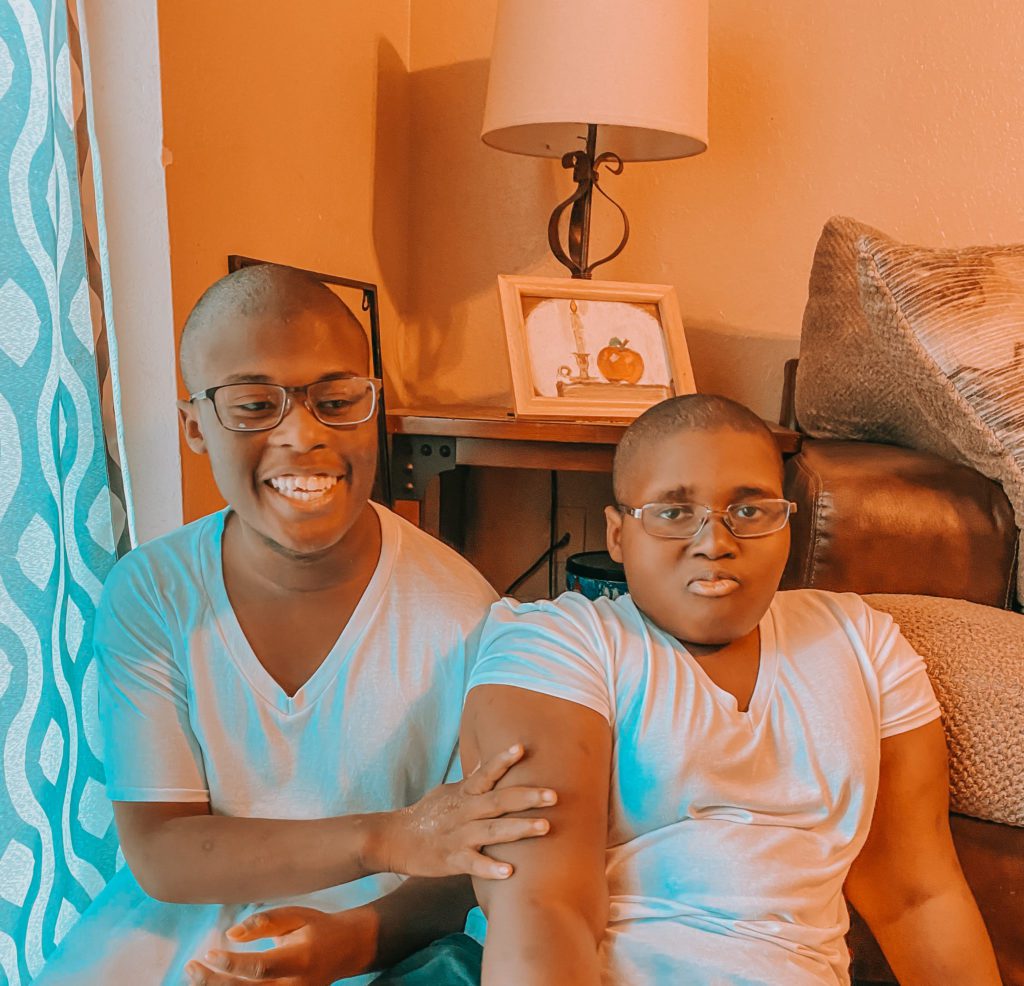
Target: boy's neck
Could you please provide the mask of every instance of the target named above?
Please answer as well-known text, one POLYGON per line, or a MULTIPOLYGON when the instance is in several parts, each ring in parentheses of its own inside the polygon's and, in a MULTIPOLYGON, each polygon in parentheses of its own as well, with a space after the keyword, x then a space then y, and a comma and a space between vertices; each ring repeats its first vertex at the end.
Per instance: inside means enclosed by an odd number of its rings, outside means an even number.
POLYGON ((696 658, 728 658, 730 654, 748 651, 751 640, 759 640, 759 630, 756 626, 752 631, 737 639, 721 643, 695 643, 690 641, 680 640, 689 653, 696 658))
POLYGON ((747 634, 724 644, 683 644, 715 685, 733 695, 741 712, 747 712, 757 682, 760 670, 760 635, 758 626, 747 634))
POLYGON ((364 587, 376 566, 380 556, 382 538, 379 517, 368 501, 352 526, 337 543, 317 555, 301 556, 288 552, 251 528, 234 511, 228 514, 224 535, 223 562, 226 578, 236 583, 241 580, 272 594, 298 594, 341 591, 355 583, 364 587))

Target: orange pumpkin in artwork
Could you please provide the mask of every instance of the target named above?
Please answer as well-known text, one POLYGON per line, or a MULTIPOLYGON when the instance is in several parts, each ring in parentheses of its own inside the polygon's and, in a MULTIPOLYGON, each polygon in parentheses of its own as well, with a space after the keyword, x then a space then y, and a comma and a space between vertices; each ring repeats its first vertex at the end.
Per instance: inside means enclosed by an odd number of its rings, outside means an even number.
POLYGON ((613 337, 597 356, 597 368, 609 382, 636 384, 644 373, 644 362, 640 353, 627 348, 629 339, 623 340, 613 337))

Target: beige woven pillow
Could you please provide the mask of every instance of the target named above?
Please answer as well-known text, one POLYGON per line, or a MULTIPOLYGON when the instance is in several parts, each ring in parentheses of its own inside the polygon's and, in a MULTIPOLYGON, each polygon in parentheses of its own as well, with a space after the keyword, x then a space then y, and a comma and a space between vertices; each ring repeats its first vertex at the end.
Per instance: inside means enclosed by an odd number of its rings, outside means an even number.
MULTIPOLYGON (((939 249, 906 246, 854 220, 838 217, 828 221, 816 249, 803 325, 795 407, 801 427, 815 437, 875 440, 931 451, 969 466, 1001 484, 1014 508, 1018 528, 1024 527, 1024 245, 939 249)), ((1024 567, 1018 574, 1018 597, 1024 600, 1024 567)))
POLYGON ((924 659, 941 707, 950 751, 951 807, 962 814, 1024 827, 1024 615, 964 601, 912 595, 869 595, 864 598, 872 607, 891 614, 912 646, 924 659))

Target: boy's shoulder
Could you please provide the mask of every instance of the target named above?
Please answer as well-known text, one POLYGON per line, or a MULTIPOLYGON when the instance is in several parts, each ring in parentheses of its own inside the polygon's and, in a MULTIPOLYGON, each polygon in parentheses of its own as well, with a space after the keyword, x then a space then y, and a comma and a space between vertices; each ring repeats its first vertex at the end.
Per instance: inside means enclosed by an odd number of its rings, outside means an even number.
POLYGON ((808 617, 842 622, 850 620, 859 622, 873 612, 862 596, 852 592, 838 592, 808 588, 777 591, 770 608, 773 615, 793 618, 808 617))
MULTIPOLYGON (((493 605, 488 618, 489 626, 517 627, 522 634, 584 634, 606 643, 632 640, 638 635, 646 637, 649 632, 650 620, 627 593, 613 600, 605 597, 591 600, 577 592, 565 592, 556 598, 524 602, 504 597, 493 605)), ((776 624, 785 624, 787 629, 801 637, 822 637, 837 633, 862 639, 868 635, 872 618, 877 615, 857 593, 840 593, 814 589, 795 589, 776 593, 768 610, 776 624)))
POLYGON ((540 633, 557 634, 561 631, 575 634, 581 632, 604 638, 612 627, 627 624, 640 624, 644 619, 627 594, 614 599, 604 596, 592 600, 576 591, 566 591, 555 598, 522 602, 510 597, 503 597, 492 606, 488 622, 493 626, 503 625, 519 627, 524 634, 540 633))
POLYGON ((770 612, 776 631, 783 631, 786 639, 794 646, 812 646, 829 641, 838 646, 850 646, 857 652, 863 652, 873 661, 878 644, 894 629, 894 622, 889 614, 873 609, 861 595, 850 592, 836 592, 813 589, 797 589, 778 592, 772 601, 770 612))
POLYGON ((223 529, 225 511, 221 510, 199 518, 174 530, 138 545, 118 560, 108 575, 104 585, 103 596, 108 603, 126 596, 134 597, 159 592, 160 596, 173 595, 174 586, 188 586, 201 580, 203 571, 212 561, 220 533, 223 529))
POLYGON ((374 503, 381 525, 383 543, 394 545, 395 573, 412 591, 425 592, 443 597, 459 598, 468 597, 486 608, 498 597, 493 588, 479 571, 464 557, 455 550, 387 508, 374 503))

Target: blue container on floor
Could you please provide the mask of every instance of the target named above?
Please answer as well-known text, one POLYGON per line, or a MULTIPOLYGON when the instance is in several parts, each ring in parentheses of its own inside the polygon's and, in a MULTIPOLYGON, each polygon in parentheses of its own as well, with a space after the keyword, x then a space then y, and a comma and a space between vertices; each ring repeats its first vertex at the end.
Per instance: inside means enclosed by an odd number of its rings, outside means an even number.
POLYGON ((579 592, 591 600, 603 597, 614 599, 628 591, 624 570, 622 564, 614 561, 606 551, 593 551, 574 554, 566 560, 566 586, 568 590, 579 592))

